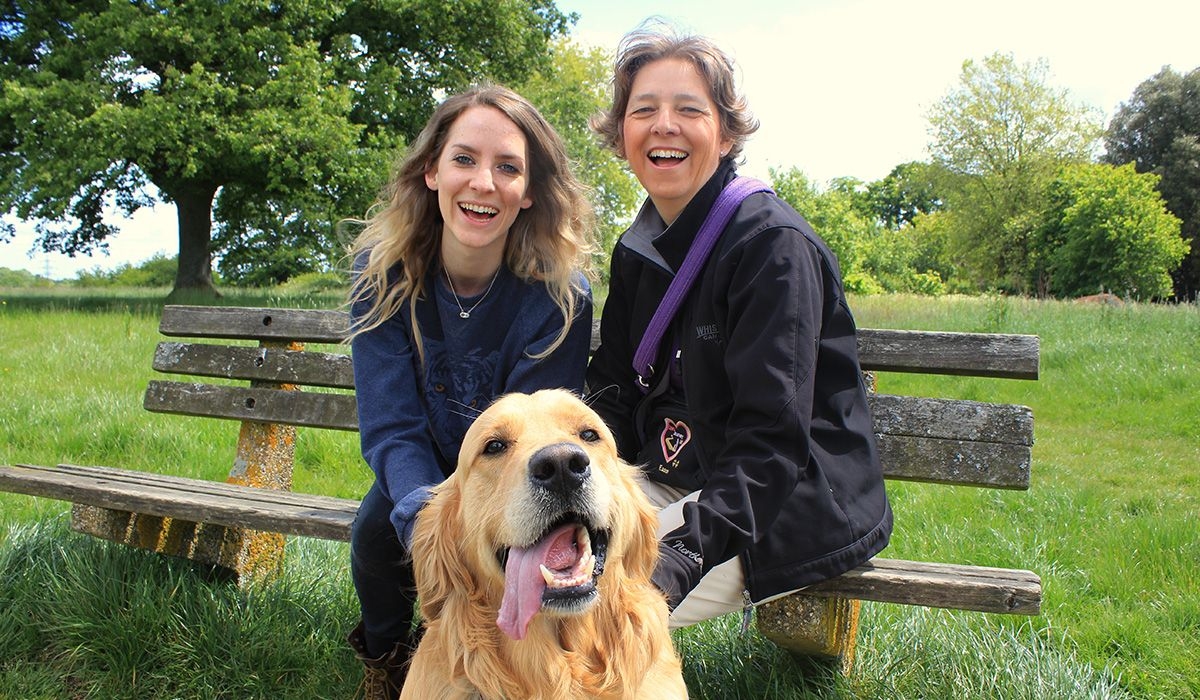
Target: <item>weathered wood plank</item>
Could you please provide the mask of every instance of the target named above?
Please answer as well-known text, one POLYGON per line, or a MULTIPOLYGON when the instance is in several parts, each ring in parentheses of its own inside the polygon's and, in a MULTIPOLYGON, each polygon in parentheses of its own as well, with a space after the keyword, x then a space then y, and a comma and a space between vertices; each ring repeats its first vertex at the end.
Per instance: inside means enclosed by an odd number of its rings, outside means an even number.
POLYGON ((888 479, 955 485, 964 485, 1019 490, 1026 490, 1030 487, 1032 451, 1028 445, 924 438, 901 435, 881 434, 877 438, 884 475, 888 479))
POLYGON ((349 389, 354 389, 353 365, 350 355, 312 351, 299 351, 261 347, 208 345, 167 341, 158 343, 153 360, 153 368, 157 371, 167 373, 349 389))
POLYGON ((270 503, 278 503, 300 507, 333 510, 344 510, 352 503, 356 509, 358 501, 324 495, 299 493, 289 490, 255 487, 228 481, 215 481, 92 465, 78 465, 62 463, 52 467, 25 467, 47 469, 77 476, 82 479, 102 478, 115 482, 152 485, 167 488, 185 488, 200 493, 208 493, 247 500, 259 500, 270 503))
MULTIPOLYGON (((145 408, 155 412, 284 423, 293 425, 357 430, 356 411, 352 410, 353 397, 345 394, 287 391, 185 382, 151 381, 148 386, 145 408)), ((1032 414, 1029 408, 1013 405, 878 394, 870 397, 876 431, 879 435, 1028 446, 1032 444, 1032 414)))
POLYGON ((340 343, 346 336, 349 326, 349 314, 343 311, 297 309, 166 305, 163 309, 159 329, 162 334, 171 337, 196 337, 260 340, 264 339, 309 342, 340 343))
POLYGON ((1031 571, 908 561, 876 558, 852 571, 830 580, 803 589, 805 594, 826 597, 845 597, 865 600, 987 612, 1033 615, 1040 613, 1041 589, 1040 577, 1031 571))
MULTIPOLYGON (((357 420, 353 397, 347 394, 289 391, 156 380, 149 383, 144 404, 146 409, 156 412, 285 423, 295 425, 357 430, 357 420)), ((1033 416, 1029 407, 960 400, 874 394, 869 397, 876 434, 1030 446, 1033 442, 1033 416)), ((276 381, 287 381, 282 375, 288 375, 297 384, 313 384, 314 379, 297 355, 318 354, 281 351, 262 353, 258 348, 247 348, 239 362, 250 367, 234 369, 195 350, 198 346, 187 346, 187 353, 178 353, 172 348, 160 349, 159 355, 170 355, 174 358, 161 363, 156 355, 156 368, 167 364, 186 369, 188 374, 242 378, 262 370, 276 381), (272 359, 259 367, 253 366, 259 356, 272 359)), ((348 360, 338 354, 315 359, 315 365, 330 367, 344 375, 324 386, 346 387, 346 373, 353 374, 348 360)))
POLYGON ((871 394, 868 399, 877 433, 940 439, 1011 443, 1029 446, 1033 444, 1033 411, 1025 406, 961 400, 879 394, 871 394))
POLYGON ((359 501, 305 496, 261 488, 158 475, 145 478, 145 473, 128 471, 121 475, 85 467, 51 468, 32 465, 0 466, 0 485, 4 490, 112 509, 213 524, 336 540, 347 541, 359 501))
POLYGON ((858 338, 860 362, 864 369, 871 370, 1030 379, 1037 379, 1039 374, 1039 338, 1033 335, 967 333, 866 329, 859 329, 858 338))
MULTIPOLYGON (((347 541, 358 501, 340 499, 123 470, 72 465, 48 466, 0 466, 0 487, 9 491, 161 516, 343 541, 347 541)), ((1041 591, 1040 577, 1029 571, 986 567, 918 562, 877 558, 849 573, 805 589, 804 594, 1000 613, 1035 615, 1040 611, 1041 591)))
MULTIPOLYGON (((858 330, 860 362, 865 370, 1036 379, 1039 371, 1039 338, 1032 335, 914 331, 864 328, 858 330)), ((164 307, 159 331, 170 337, 197 337, 258 340, 266 339, 311 342, 338 343, 345 339, 349 326, 349 315, 343 311, 264 308, 183 306, 169 305, 164 307)), ((598 324, 593 331, 593 349, 598 341, 598 324)))
POLYGON ((264 388, 225 386, 196 383, 153 380, 148 383, 143 405, 146 410, 153 412, 243 420, 355 431, 357 427, 357 409, 354 396, 347 394, 289 391, 264 388))
MULTIPOLYGON (((886 477, 905 480, 1026 490, 1030 484, 1031 436, 1018 430, 993 430, 998 420, 990 415, 993 411, 1006 418, 1012 406, 894 396, 872 395, 872 402, 883 400, 889 409, 876 417, 877 436, 886 477), (907 405, 919 405, 920 409, 904 410, 907 405), (929 419, 914 417, 929 412, 929 419), (928 426, 919 421, 928 420, 936 425, 928 426)), ((180 382, 151 381, 143 405, 154 412, 266 422, 357 431, 357 408, 352 395, 293 391, 180 382)))

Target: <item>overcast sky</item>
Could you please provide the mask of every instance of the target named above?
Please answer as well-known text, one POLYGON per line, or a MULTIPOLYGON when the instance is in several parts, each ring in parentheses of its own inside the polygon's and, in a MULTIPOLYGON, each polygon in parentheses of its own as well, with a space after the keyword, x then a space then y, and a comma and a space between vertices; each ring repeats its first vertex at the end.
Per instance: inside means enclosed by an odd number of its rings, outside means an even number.
MULTIPOLYGON (((613 49, 622 35, 651 14, 659 14, 694 32, 711 37, 736 59, 751 108, 763 125, 746 147, 743 172, 765 178, 769 167, 797 167, 820 184, 843 175, 870 181, 882 178, 898 163, 927 159, 926 111, 956 84, 964 59, 979 59, 998 51, 1012 54, 1019 62, 1048 61, 1050 83, 1102 112, 1105 124, 1136 86, 1168 65, 1181 73, 1200 67, 1200 1, 1148 0, 1138 2, 1011 0, 1004 2, 953 2, 941 0, 783 0, 731 2, 618 0, 559 0, 558 7, 581 16, 572 35, 582 44, 613 49)), ((140 262, 159 252, 173 256, 177 251, 175 208, 161 204, 130 219, 113 218, 123 232, 111 241, 111 255, 72 260, 60 255, 27 255, 33 241, 32 228, 20 224, 17 241, 0 245, 0 267, 24 269, 58 279, 75 277, 78 271, 140 262)))

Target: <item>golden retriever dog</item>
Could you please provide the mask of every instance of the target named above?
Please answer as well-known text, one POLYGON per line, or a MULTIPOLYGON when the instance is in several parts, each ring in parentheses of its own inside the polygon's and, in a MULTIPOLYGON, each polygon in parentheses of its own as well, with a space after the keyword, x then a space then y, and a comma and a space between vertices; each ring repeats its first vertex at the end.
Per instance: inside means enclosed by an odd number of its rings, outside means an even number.
POLYGON ((438 487, 416 519, 412 547, 420 608, 425 628, 400 697, 407 699, 483 698, 517 700, 587 698, 655 700, 687 697, 679 660, 668 632, 668 611, 664 597, 649 580, 657 559, 656 513, 640 489, 636 469, 618 460, 612 435, 600 419, 581 399, 562 389, 503 396, 477 418, 465 436, 456 472, 438 487))

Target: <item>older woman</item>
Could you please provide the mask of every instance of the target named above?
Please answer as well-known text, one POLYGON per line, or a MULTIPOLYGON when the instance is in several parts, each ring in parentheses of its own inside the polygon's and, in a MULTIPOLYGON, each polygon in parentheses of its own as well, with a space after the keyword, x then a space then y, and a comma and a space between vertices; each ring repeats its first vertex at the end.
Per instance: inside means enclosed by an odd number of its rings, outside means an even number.
POLYGON ((601 343, 589 364, 587 379, 594 407, 612 428, 624 459, 644 465, 649 495, 660 507, 660 563, 653 579, 668 597, 676 627, 752 606, 854 568, 887 546, 892 524, 858 359, 855 326, 842 287, 836 258, 800 215, 769 191, 750 195, 733 214, 667 331, 652 366, 660 369, 642 387, 633 366, 634 353, 707 214, 725 186, 736 177, 735 164, 746 140, 759 126, 735 88, 732 61, 708 39, 645 26, 625 36, 616 57, 612 108, 593 120, 592 128, 625 160, 648 194, 648 200, 612 252, 610 290, 602 312, 601 343))

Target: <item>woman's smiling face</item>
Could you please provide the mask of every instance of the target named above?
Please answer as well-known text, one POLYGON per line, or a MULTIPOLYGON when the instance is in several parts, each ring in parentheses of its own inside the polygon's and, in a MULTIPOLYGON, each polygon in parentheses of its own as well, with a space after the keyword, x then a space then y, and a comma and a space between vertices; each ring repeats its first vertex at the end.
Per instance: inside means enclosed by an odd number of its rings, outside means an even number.
POLYGON ((686 205, 715 172, 723 155, 731 148, 732 140, 722 136, 720 114, 706 83, 691 61, 679 58, 665 58, 648 63, 638 71, 633 81, 622 125, 621 152, 641 184, 645 188, 660 215, 668 224, 674 221, 686 205))
POLYGON ((527 139, 519 127, 499 110, 488 106, 474 106, 465 110, 451 125, 441 154, 425 175, 427 186, 438 193, 439 209, 443 219, 443 252, 464 253, 469 249, 502 255, 509 229, 521 210, 530 207, 527 139))

